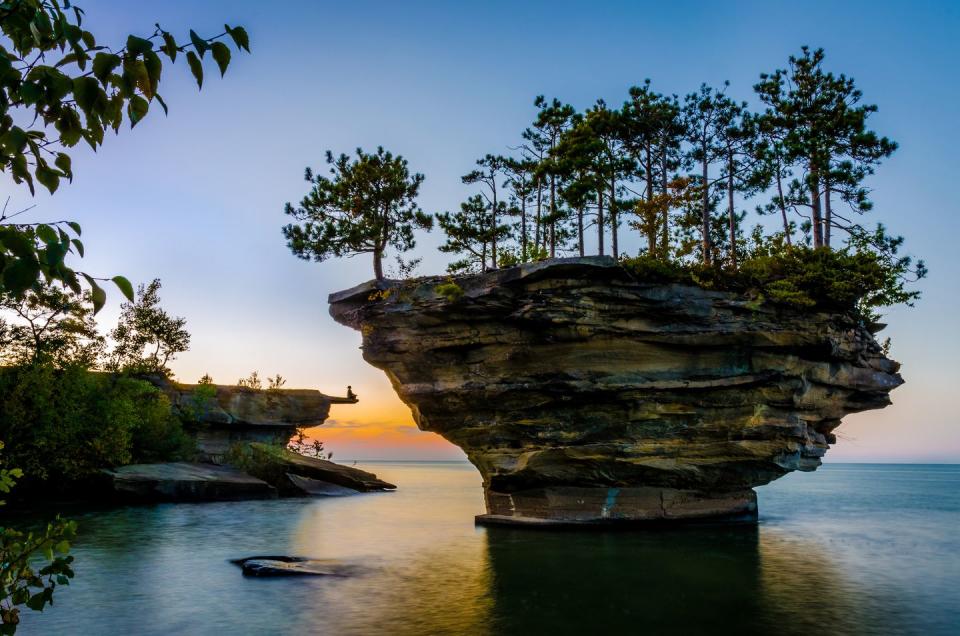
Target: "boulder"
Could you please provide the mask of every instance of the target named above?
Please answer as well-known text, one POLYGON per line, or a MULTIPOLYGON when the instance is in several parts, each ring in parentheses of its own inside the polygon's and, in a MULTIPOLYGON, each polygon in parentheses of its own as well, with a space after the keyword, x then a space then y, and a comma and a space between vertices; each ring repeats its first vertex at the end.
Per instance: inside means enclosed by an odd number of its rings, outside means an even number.
POLYGON ((887 358, 871 333, 851 315, 787 309, 731 292, 637 280, 611 257, 591 257, 548 260, 455 279, 463 295, 439 294, 437 288, 448 279, 439 277, 400 281, 372 281, 329 297, 332 318, 363 333, 363 359, 384 371, 422 430, 434 431, 464 450, 483 477, 488 513, 478 521, 594 523, 756 518, 755 488, 794 470, 813 471, 835 438, 833 432, 846 414, 889 405, 889 392, 902 383, 897 363, 887 358))
POLYGON ((123 501, 144 502, 188 502, 276 498, 278 494, 276 489, 268 483, 233 468, 199 463, 174 462, 170 463, 128 465, 103 472, 109 477, 112 496, 123 501))

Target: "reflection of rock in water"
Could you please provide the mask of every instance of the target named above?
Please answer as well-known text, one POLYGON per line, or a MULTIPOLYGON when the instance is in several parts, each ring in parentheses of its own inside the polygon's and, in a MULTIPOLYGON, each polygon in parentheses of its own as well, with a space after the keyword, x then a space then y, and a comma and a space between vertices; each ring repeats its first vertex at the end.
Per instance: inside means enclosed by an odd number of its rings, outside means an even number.
POLYGON ((796 539, 786 540, 776 533, 753 527, 700 528, 677 532, 615 533, 562 533, 492 528, 488 530, 492 600, 491 623, 494 634, 570 633, 731 634, 864 634, 897 631, 890 619, 897 614, 894 604, 881 613, 862 611, 858 582, 841 580, 821 546, 796 539))

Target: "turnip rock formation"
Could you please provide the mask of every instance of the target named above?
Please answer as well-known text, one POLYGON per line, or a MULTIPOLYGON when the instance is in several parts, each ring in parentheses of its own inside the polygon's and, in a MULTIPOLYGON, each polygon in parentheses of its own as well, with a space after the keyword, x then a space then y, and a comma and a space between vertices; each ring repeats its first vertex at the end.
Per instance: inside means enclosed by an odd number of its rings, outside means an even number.
POLYGON ((443 278, 371 282, 330 296, 331 316, 363 333, 363 358, 386 373, 421 429, 436 432, 463 449, 483 476, 487 510, 480 523, 589 523, 757 518, 754 488, 794 470, 814 471, 835 437, 832 432, 846 414, 889 405, 888 393, 902 383, 897 363, 886 358, 870 332, 846 315, 778 308, 731 292, 711 291, 696 286, 640 282, 609 257, 550 260, 456 279, 456 287, 443 278))

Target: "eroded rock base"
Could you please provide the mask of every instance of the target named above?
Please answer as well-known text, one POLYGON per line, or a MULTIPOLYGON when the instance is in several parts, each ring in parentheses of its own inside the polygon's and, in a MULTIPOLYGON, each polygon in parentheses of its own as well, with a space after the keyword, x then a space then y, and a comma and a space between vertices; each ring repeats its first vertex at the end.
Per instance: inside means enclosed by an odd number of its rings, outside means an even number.
POLYGON ((559 486, 533 489, 511 493, 485 492, 488 514, 476 516, 476 523, 483 525, 592 525, 662 523, 708 521, 741 522, 755 522, 757 518, 756 493, 752 490, 723 493, 705 493, 696 491, 649 487, 600 488, 596 487, 570 487, 559 486))

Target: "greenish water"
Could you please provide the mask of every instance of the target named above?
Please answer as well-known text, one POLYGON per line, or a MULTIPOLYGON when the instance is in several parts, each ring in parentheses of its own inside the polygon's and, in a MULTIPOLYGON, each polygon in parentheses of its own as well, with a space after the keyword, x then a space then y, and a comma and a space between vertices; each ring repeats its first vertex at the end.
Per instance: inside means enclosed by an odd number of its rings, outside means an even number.
POLYGON ((82 533, 75 550, 77 578, 70 587, 57 590, 56 605, 41 615, 28 615, 18 634, 118 635, 123 634, 571 634, 622 633, 641 634, 960 634, 960 466, 882 465, 828 465, 813 474, 794 474, 759 490, 761 521, 758 527, 723 527, 641 532, 560 532, 475 528, 472 519, 483 508, 479 476, 470 465, 454 463, 380 463, 362 465, 399 486, 398 492, 344 498, 133 507, 77 515, 82 533), (342 559, 360 568, 352 578, 247 579, 227 559, 270 553, 342 559))

